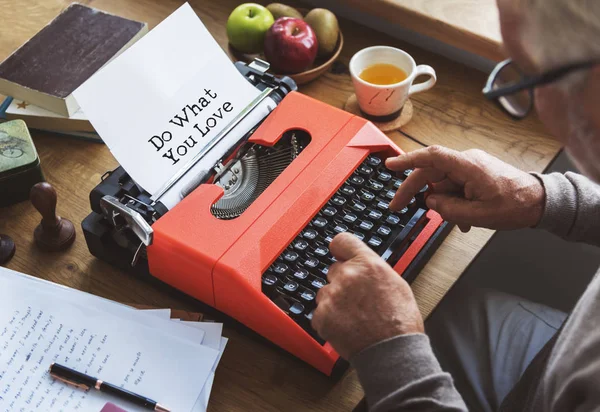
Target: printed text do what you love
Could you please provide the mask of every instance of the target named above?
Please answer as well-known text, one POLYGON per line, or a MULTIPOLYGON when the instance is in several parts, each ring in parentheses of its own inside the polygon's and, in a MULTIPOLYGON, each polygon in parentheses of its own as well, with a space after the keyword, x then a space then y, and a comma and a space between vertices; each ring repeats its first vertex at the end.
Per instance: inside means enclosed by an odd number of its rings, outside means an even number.
POLYGON ((227 114, 233 111, 233 106, 231 102, 226 101, 219 106, 217 100, 218 96, 217 93, 209 89, 204 89, 204 94, 196 102, 186 105, 181 109, 181 113, 174 116, 169 122, 177 131, 188 128, 193 123, 193 132, 186 138, 177 140, 176 136, 180 134, 166 130, 161 133, 151 137, 148 141, 164 159, 174 165, 191 152, 195 153, 197 150, 192 150, 201 140, 210 134, 213 129, 222 124, 227 114), (201 118, 197 119, 199 115, 201 118))

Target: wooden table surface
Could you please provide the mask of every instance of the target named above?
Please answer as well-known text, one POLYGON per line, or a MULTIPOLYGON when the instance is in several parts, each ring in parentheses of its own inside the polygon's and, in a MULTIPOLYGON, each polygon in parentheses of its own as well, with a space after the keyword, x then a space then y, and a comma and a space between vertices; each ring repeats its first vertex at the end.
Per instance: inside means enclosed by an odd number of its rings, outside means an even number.
POLYGON ((364 13, 373 15, 409 30, 420 33, 455 47, 495 61, 503 60, 502 42, 498 17, 498 11, 495 0, 338 0, 333 0, 338 4, 351 6, 364 13))
MULTIPOLYGON (((28 201, 0 210, 0 232, 10 235, 17 243, 17 253, 7 267, 120 302, 193 310, 201 308, 196 302, 147 283, 94 258, 89 254, 79 224, 90 211, 88 195, 106 171, 116 167, 117 163, 104 145, 74 140, 36 131, 33 135, 47 180, 54 185, 58 193, 58 213, 76 223, 77 239, 71 250, 61 253, 42 253, 34 247, 32 233, 40 218, 28 201)), ((438 72, 438 85, 430 91, 414 97, 415 116, 401 132, 390 133, 390 137, 405 150, 413 150, 427 145, 441 144, 457 149, 481 148, 522 169, 542 171, 559 151, 559 145, 551 139, 534 117, 520 122, 511 121, 494 105, 480 96, 486 75, 342 19, 340 23, 345 36, 345 45, 340 60, 346 66, 354 52, 371 45, 382 44, 403 48, 413 55, 417 62, 433 66, 438 72)), ((353 370, 336 383, 297 359, 243 329, 226 324, 225 333, 230 341, 218 371, 209 411, 240 411, 253 410, 274 411, 289 410, 326 411, 351 409, 363 395, 353 370)), ((492 231, 477 229, 464 235, 455 229, 423 270, 413 287, 423 314, 427 316, 489 238, 492 231)), ((0 60, 6 57, 47 23, 68 4, 69 0, 22 0, 16 8, 13 0, 0 0, 0 9, 7 24, 0 25, 0 60)), ((182 0, 88 0, 81 2, 129 18, 147 21, 151 28, 182 4, 182 0)), ((328 73, 316 81, 300 88, 301 92, 341 108, 353 91, 349 75, 328 73)), ((198 0, 190 2, 209 30, 224 48, 227 43, 224 24, 230 11, 241 1, 231 0, 198 0)))

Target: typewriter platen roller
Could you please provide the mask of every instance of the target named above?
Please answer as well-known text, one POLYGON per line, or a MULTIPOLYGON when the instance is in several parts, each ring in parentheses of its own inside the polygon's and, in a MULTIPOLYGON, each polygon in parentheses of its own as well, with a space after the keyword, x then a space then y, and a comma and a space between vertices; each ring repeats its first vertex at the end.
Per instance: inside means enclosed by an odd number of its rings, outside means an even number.
POLYGON ((167 207, 139 188, 121 167, 107 174, 90 196, 93 211, 82 223, 89 249, 95 256, 135 273, 148 274, 225 313, 328 375, 337 375, 345 370, 346 365, 329 344, 316 335, 310 326, 316 293, 327 281, 328 266, 334 261, 327 245, 337 233, 347 231, 362 239, 408 281, 412 281, 450 229, 434 211, 428 211, 421 194, 403 211, 395 214, 388 209, 389 202, 406 175, 396 175, 385 168, 383 159, 401 153, 400 149, 370 122, 298 93, 290 79, 276 79, 266 73, 265 66, 236 64, 238 69, 259 89, 273 88, 277 107, 247 132, 211 169, 211 173, 172 207, 167 207))

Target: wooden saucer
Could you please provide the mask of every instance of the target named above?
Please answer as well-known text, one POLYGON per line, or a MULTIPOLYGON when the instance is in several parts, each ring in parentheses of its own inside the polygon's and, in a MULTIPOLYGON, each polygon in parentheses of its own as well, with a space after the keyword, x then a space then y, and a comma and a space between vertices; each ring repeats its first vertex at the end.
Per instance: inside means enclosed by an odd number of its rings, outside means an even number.
MULTIPOLYGON (((410 99, 408 99, 402 109, 399 116, 392 120, 387 122, 380 122, 373 121, 371 122, 383 132, 389 132, 397 130, 401 128, 411 120, 413 115, 413 105, 410 99)), ((352 94, 345 103, 344 110, 356 115, 369 119, 361 111, 355 94, 352 94)))

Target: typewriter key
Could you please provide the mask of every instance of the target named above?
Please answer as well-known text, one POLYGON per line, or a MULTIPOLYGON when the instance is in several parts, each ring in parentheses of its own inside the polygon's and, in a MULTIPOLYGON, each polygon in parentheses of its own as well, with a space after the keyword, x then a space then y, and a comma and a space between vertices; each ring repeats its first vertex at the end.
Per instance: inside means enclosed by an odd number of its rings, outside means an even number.
POLYGON ((372 166, 376 167, 377 166, 382 163, 381 159, 375 156, 369 156, 367 159, 367 163, 372 166))
POLYGON ((351 186, 346 185, 341 188, 341 193, 345 195, 351 196, 355 193, 356 189, 351 186))
POLYGON ((328 223, 327 219, 326 219, 322 217, 317 217, 312 222, 315 227, 320 228, 324 228, 328 223))
POLYGON ((352 209, 358 212, 361 212, 365 210, 366 209, 366 205, 360 202, 356 201, 354 201, 351 207, 352 207, 352 209))
POLYGON ((373 220, 378 220, 383 216, 382 212, 381 212, 377 210, 369 209, 367 212, 367 217, 373 220))
POLYGON ((337 212, 337 209, 332 206, 327 206, 322 210, 323 215, 330 217, 334 217, 337 212))
POLYGON ((382 172, 378 175, 377 179, 383 182, 387 182, 390 181, 392 177, 390 173, 386 172, 382 172))
POLYGON ((318 233, 316 230, 309 228, 304 230, 302 236, 307 239, 311 240, 315 239, 318 235, 318 233))
POLYGON ((376 191, 380 191, 384 186, 383 184, 374 180, 370 180, 367 186, 371 189, 372 189, 376 191))
POLYGON ((299 239, 294 242, 294 248, 299 251, 304 251, 308 246, 308 242, 304 241, 306 240, 299 239))
POLYGON ((350 182, 355 185, 360 186, 364 183, 364 178, 356 175, 354 175, 350 178, 350 182))
POLYGON ((303 280, 307 278, 309 274, 309 273, 306 269, 299 267, 298 267, 294 270, 293 277, 299 280, 303 280))

